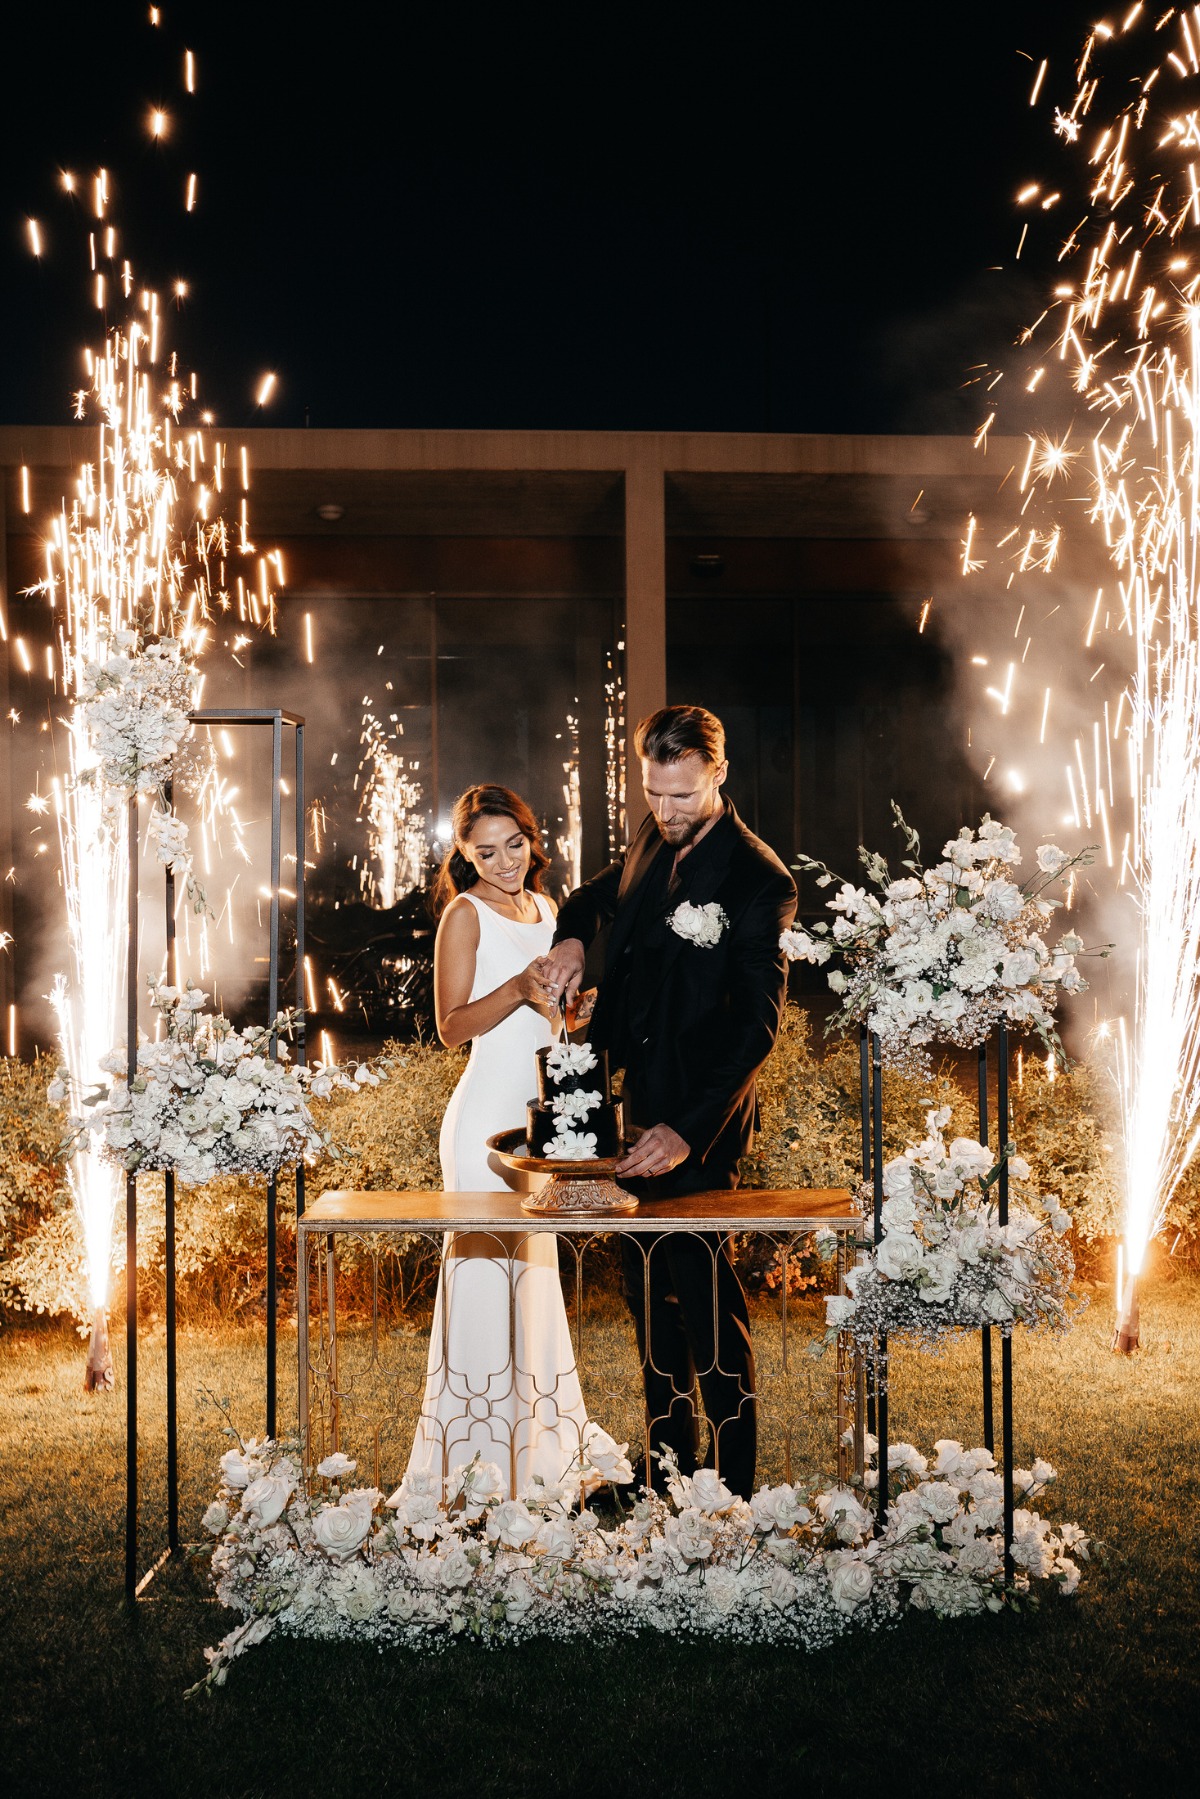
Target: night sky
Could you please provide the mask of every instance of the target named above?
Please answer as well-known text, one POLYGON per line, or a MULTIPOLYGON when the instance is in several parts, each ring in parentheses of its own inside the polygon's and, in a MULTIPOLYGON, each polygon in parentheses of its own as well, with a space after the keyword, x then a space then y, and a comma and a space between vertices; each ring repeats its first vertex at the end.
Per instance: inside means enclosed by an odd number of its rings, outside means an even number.
POLYGON ((969 431, 981 415, 977 390, 963 387, 969 365, 996 359, 1042 301, 1049 257, 1014 263, 1016 186, 1055 167, 1048 108, 1027 105, 1038 61, 1050 57, 1046 92, 1072 96, 1071 66, 1093 12, 1080 5, 776 6, 515 9, 336 7, 315 15, 289 4, 164 5, 158 31, 141 3, 30 6, 4 24, 0 306, 5 360, 0 422, 65 423, 81 376, 78 346, 99 336, 86 261, 87 202, 62 195, 57 171, 110 168, 119 247, 143 282, 189 282, 174 338, 221 424, 845 431, 969 431), (254 408, 255 382, 266 368, 278 371, 278 395, 265 413, 254 408), (154 143, 145 123, 154 104, 170 114, 170 135, 154 143), (40 264, 29 255, 25 218, 39 219, 46 245, 40 264), (197 93, 183 94, 183 49, 197 55, 197 93), (185 178, 199 176, 199 207, 184 215, 185 178))

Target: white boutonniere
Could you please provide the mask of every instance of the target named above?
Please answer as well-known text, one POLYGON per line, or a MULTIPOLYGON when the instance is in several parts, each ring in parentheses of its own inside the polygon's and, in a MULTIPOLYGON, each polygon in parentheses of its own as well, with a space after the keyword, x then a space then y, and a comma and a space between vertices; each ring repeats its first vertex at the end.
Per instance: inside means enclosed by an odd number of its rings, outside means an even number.
POLYGON ((684 940, 700 947, 715 947, 729 923, 728 915, 716 901, 699 906, 684 901, 667 920, 671 929, 684 940))

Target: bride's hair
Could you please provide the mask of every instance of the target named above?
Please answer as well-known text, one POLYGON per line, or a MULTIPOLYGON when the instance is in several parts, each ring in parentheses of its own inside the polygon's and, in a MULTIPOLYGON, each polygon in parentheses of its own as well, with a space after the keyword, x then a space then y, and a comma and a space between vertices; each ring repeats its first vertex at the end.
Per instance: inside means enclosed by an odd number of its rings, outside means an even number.
POLYGON ((431 893, 430 906, 434 919, 439 918, 452 899, 477 883, 477 871, 458 849, 458 844, 469 840, 472 829, 482 817, 508 817, 530 844, 531 859, 525 882, 526 891, 541 892, 541 875, 551 860, 543 849, 538 824, 529 806, 519 795, 501 785, 479 784, 469 788, 456 800, 451 817, 453 840, 443 860, 431 893))

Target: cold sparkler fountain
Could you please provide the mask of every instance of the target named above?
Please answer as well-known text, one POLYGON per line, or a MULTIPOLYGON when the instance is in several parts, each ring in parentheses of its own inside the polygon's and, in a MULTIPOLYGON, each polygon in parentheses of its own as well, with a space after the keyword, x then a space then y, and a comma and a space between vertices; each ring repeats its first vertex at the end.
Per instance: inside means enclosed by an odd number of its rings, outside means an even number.
MULTIPOLYGON (((1022 338, 1033 356, 1022 379, 1056 429, 1032 433, 1017 483, 1019 516, 995 548, 1012 561, 1008 584, 1016 620, 1007 675, 988 688, 991 701, 1031 760, 1035 742, 1058 748, 1067 815, 1099 832, 1122 940, 1135 939, 1124 1014, 1100 1025, 1117 1081, 1123 1154, 1124 1258, 1114 1348, 1138 1346, 1138 1284, 1148 1249, 1200 1141, 1200 8, 1153 13, 1135 4, 1119 23, 1096 25, 1082 50, 1070 104, 1052 113, 1066 166, 1055 183, 1030 182, 1017 197, 1028 217, 1021 238, 1063 215, 1068 229, 1057 232, 1057 277, 1046 310, 1022 338), (1098 591, 1059 590, 1049 611, 1020 577, 1053 571, 1064 545, 1064 518, 1085 516, 1102 540, 1112 573, 1098 591), (1077 680, 1051 689, 1038 631, 1059 610, 1075 613, 1077 680)), ((965 573, 985 562, 973 520, 963 549, 965 573)), ((1047 70, 1041 65, 1031 98, 1041 100, 1047 70)))

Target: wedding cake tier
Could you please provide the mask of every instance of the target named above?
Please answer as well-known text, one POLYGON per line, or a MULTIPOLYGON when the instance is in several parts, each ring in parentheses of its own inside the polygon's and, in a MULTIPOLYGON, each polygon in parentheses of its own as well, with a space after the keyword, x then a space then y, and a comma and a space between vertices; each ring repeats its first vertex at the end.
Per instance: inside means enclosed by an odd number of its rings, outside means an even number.
POLYGON ((623 1147, 623 1121, 621 1103, 612 1099, 607 1052, 595 1050, 590 1044, 572 1044, 564 1039, 536 1052, 538 1098, 527 1106, 527 1145, 530 1156, 574 1162, 619 1157, 623 1147))

